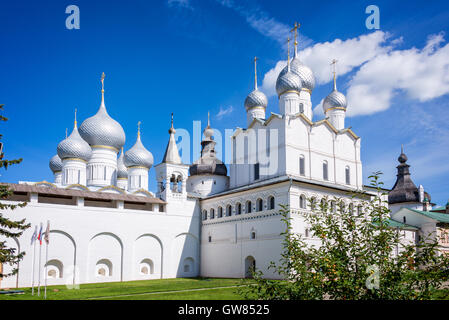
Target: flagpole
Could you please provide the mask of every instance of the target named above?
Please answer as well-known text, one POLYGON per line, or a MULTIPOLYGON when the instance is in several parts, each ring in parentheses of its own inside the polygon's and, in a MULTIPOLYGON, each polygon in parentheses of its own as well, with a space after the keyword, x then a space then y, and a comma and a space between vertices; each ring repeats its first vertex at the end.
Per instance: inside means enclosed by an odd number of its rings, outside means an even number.
POLYGON ((46 251, 45 274, 44 283, 45 281, 44 298, 45 300, 47 296, 47 278, 48 276, 47 271, 48 255, 48 249, 49 243, 47 243, 46 246, 46 251))
POLYGON ((38 277, 38 296, 40 296, 40 285, 41 269, 41 251, 42 245, 40 240, 39 251, 39 266, 38 268, 39 272, 38 277))
POLYGON ((34 277, 35 271, 34 273, 35 265, 35 251, 36 243, 35 240, 33 246, 32 263, 32 295, 34 295, 34 277))

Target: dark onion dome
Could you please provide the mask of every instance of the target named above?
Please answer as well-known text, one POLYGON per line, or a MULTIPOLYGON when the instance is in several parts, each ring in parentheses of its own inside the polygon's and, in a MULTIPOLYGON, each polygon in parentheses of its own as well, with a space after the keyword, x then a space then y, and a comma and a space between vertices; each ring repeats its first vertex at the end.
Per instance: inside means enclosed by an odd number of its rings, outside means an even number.
POLYGON ((58 144, 57 151, 58 155, 62 160, 70 158, 79 159, 87 161, 91 158, 92 152, 91 148, 89 145, 80 135, 77 128, 76 121, 75 122, 74 128, 70 136, 65 139, 58 144))
MULTIPOLYGON (((315 78, 313 73, 311 69, 307 66, 302 63, 297 56, 292 59, 292 60, 290 64, 290 71, 296 75, 300 78, 302 84, 302 88, 304 88, 311 92, 314 89, 315 85, 315 78)), ((279 76, 286 74, 288 71, 286 65, 280 73, 279 76)))
POLYGON ((398 160, 400 163, 397 167, 398 173, 396 182, 392 189, 388 195, 388 203, 391 204, 407 202, 420 202, 419 191, 415 184, 411 179, 409 169, 410 166, 406 163, 407 157, 402 150, 398 160))
POLYGON ((139 129, 136 142, 133 147, 126 152, 124 158, 124 163, 127 168, 132 167, 144 167, 150 169, 154 162, 153 156, 151 152, 146 149, 143 145, 141 141, 140 135, 140 131, 139 129))
POLYGON ((255 107, 261 107, 266 108, 268 104, 268 101, 266 95, 262 92, 257 89, 254 89, 246 98, 244 104, 246 110, 248 110, 255 107))
POLYGON ((210 122, 208 118, 208 126, 205 128, 204 133, 205 139, 201 142, 202 148, 201 153, 201 157, 190 166, 189 171, 190 176, 199 175, 216 175, 227 176, 227 168, 216 156, 214 147, 216 143, 212 138, 213 130, 210 126, 210 122))
POLYGON ((279 74, 279 75, 276 82, 276 91, 278 95, 279 96, 288 91, 296 91, 299 93, 302 87, 301 79, 295 74, 293 72, 289 71, 288 72, 279 74))
POLYGON ((50 159, 49 166, 51 170, 54 173, 63 171, 62 170, 62 166, 63 166, 61 158, 56 154, 50 159))
POLYGON ((124 163, 124 154, 123 147, 122 147, 120 156, 119 157, 117 161, 117 178, 122 179, 127 179, 128 177, 128 172, 126 167, 124 163))
MULTIPOLYGON (((114 148, 118 152, 125 143, 125 134, 123 128, 118 122, 111 118, 107 112, 104 101, 104 89, 102 89, 102 98, 100 107, 95 115, 83 121, 80 127, 80 133, 84 140, 88 142, 92 146, 105 146, 114 148)), ((104 78, 104 72, 102 78, 102 85, 104 78)))
POLYGON ((325 114, 329 109, 342 109, 346 110, 347 106, 347 101, 345 96, 341 93, 335 89, 324 99, 323 104, 323 110, 325 114))

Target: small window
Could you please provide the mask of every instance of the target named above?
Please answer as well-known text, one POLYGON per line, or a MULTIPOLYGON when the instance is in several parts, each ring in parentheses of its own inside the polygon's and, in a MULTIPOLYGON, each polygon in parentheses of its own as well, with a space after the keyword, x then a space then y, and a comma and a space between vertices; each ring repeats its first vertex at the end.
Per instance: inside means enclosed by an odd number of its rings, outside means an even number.
POLYGON ((332 213, 336 213, 336 202, 335 201, 331 201, 331 211, 332 213))
POLYGON ((299 111, 300 113, 304 113, 304 107, 303 103, 300 103, 299 106, 299 111))
POLYGON ((257 180, 260 178, 260 164, 258 163, 257 162, 254 166, 254 179, 257 180))
POLYGON ((354 212, 354 207, 353 203, 350 203, 349 206, 349 214, 354 215, 355 211, 354 212))
POLYGON ((307 227, 305 230, 305 237, 308 238, 309 236, 309 230, 307 227))
POLYGON ((242 208, 241 204, 239 203, 237 203, 236 208, 236 214, 239 215, 241 214, 242 208))
POLYGON ((226 209, 226 216, 231 216, 232 214, 232 206, 230 205, 228 205, 226 209))
POLYGON ((210 219, 214 219, 215 217, 215 213, 214 209, 210 209, 210 219))
POLYGON ((252 211, 252 203, 251 201, 247 201, 246 204, 245 212, 247 213, 251 213, 252 211))
POLYGON ((204 210, 203 213, 203 220, 207 220, 207 210, 204 210))
POLYGON ((269 210, 273 210, 275 207, 275 200, 273 196, 270 196, 268 199, 269 210))
POLYGON ((212 240, 211 236, 208 236, 208 242, 211 242, 211 238, 212 240))
POLYGON ((345 169, 345 178, 346 184, 348 184, 349 186, 350 182, 350 168, 347 166, 345 169))
POLYGON ((258 199, 257 202, 257 211, 259 212, 263 210, 263 201, 262 199, 258 199))
POLYGON ((252 231, 250 237, 250 238, 254 240, 255 238, 256 240, 256 232, 254 231, 252 231))
POLYGON ((223 210, 222 207, 218 207, 218 218, 222 218, 223 214, 223 210))
POLYGON ((306 209, 306 197, 303 195, 301 195, 300 198, 300 208, 305 209, 306 209))
POLYGON ((299 172, 301 176, 304 176, 305 174, 305 159, 303 155, 301 155, 299 161, 299 172))
POLYGON ((323 164, 323 180, 329 181, 328 180, 328 165, 327 161, 324 161, 323 164))
POLYGON ((362 206, 360 205, 358 206, 357 207, 357 215, 360 216, 361 216, 362 212, 362 206))

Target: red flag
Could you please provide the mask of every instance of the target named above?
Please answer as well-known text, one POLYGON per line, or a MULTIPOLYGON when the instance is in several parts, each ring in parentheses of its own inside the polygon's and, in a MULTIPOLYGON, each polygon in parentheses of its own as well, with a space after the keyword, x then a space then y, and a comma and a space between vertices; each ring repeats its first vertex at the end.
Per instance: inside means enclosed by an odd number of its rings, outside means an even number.
POLYGON ((39 233, 37 238, 40 242, 40 245, 42 245, 42 230, 43 226, 41 222, 40 227, 39 233))

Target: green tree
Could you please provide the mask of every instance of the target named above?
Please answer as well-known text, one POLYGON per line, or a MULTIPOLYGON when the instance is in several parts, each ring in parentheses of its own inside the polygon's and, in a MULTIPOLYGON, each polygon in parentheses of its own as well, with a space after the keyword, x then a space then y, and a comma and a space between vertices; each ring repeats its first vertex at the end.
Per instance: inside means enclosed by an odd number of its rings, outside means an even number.
MULTIPOLYGON (((31 225, 26 223, 25 219, 15 221, 5 217, 3 212, 0 212, 0 264, 4 265, 7 264, 13 267, 11 272, 5 274, 2 269, 0 272, 0 279, 9 276, 16 274, 18 272, 17 265, 22 258, 23 260, 24 252, 17 252, 16 248, 11 248, 7 246, 5 238, 16 238, 21 236, 26 229, 31 225)), ((7 160, 3 159, 4 155, 2 148, 3 144, 0 142, 0 168, 5 168, 5 171, 10 165, 19 164, 23 159, 11 160, 7 160)), ((11 196, 12 192, 8 185, 0 184, 0 200, 4 200, 11 196)), ((27 203, 11 204, 0 202, 0 210, 13 210, 19 207, 24 207, 27 203)), ((8 119, 1 115, 0 116, 0 121, 7 121, 8 119)), ((0 105, 0 111, 3 111, 3 105, 0 105)), ((3 136, 0 133, 0 140, 3 136)))
POLYGON ((377 172, 370 176, 371 186, 377 190, 375 197, 367 197, 366 193, 351 193, 352 197, 370 199, 362 201, 362 210, 354 210, 345 206, 340 198, 326 199, 318 205, 310 198, 311 211, 303 215, 304 220, 310 227, 310 231, 319 244, 313 245, 307 242, 302 235, 293 232, 290 211, 287 206, 282 206, 280 212, 286 225, 286 230, 283 234, 283 248, 280 261, 276 263, 272 262, 270 266, 283 280, 274 280, 266 279, 260 270, 254 270, 251 285, 245 286, 239 292, 248 299, 340 299, 344 300, 369 299, 430 299, 448 278, 449 259, 446 255, 438 253, 438 240, 434 237, 423 238, 417 243, 406 243, 398 228, 393 227, 383 191, 379 177, 381 173, 377 172), (329 200, 335 201, 337 209, 335 211, 329 200))

